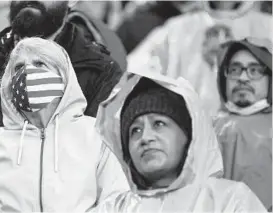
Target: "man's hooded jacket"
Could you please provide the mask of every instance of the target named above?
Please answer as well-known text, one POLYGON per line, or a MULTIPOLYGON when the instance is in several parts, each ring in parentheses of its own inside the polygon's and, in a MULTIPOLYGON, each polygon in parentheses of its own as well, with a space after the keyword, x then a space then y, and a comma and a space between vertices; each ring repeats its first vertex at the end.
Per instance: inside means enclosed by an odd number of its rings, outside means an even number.
POLYGON ((259 198, 263 203, 267 209, 272 211, 272 53, 270 54, 268 50, 262 48, 251 44, 246 39, 238 41, 230 42, 224 50, 220 64, 218 82, 219 94, 220 92, 222 103, 222 108, 215 121, 215 127, 218 139, 221 146, 221 150, 223 155, 224 169, 224 178, 237 181, 241 181, 248 185, 251 189, 259 198), (224 66, 230 53, 233 54, 237 48, 241 48, 249 50, 260 62, 268 67, 269 75, 269 84, 267 102, 269 103, 269 107, 250 115, 241 115, 230 112, 224 105, 227 101, 226 92, 226 78, 224 75, 224 66))

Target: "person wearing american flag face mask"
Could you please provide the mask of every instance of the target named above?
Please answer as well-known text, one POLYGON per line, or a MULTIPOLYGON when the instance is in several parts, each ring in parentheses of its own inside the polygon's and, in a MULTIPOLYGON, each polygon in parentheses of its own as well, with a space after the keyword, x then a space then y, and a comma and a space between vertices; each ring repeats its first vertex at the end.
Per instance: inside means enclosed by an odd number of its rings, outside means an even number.
POLYGON ((116 158, 102 142, 94 127, 95 119, 84 115, 87 103, 79 85, 68 55, 64 49, 55 42, 38 38, 27 38, 20 41, 11 53, 1 84, 1 103, 3 114, 4 129, 0 133, 0 211, 16 211, 41 212, 45 211, 84 212, 92 208, 110 194, 114 195, 128 189, 126 179, 116 158))

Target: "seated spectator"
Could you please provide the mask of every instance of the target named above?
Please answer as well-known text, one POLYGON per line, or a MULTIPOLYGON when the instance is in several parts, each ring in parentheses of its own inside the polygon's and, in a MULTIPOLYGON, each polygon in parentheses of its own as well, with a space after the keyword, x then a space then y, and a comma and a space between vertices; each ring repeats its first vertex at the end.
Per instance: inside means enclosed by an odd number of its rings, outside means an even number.
MULTIPOLYGON (((102 33, 94 32, 92 34, 88 27, 90 24, 87 18, 83 20, 79 16, 80 12, 69 12, 76 1, 11 1, 10 5, 9 18, 11 26, 6 28, 0 32, 0 79, 3 74, 9 55, 17 42, 22 38, 36 36, 55 41, 63 47, 67 52, 70 58, 78 80, 82 90, 86 98, 88 103, 85 114, 95 118, 99 103, 107 98, 115 84, 119 81, 123 71, 126 67, 123 62, 118 63, 109 55, 109 51, 103 46, 93 42, 98 34, 103 38, 105 34, 110 37, 106 32, 102 33)), ((126 54, 124 54, 124 61, 126 62, 126 54)), ((121 46, 117 50, 123 49, 121 44, 121 46)), ((117 55, 112 52, 112 56, 117 55)), ((122 55, 118 53, 118 58, 122 55)), ((0 127, 2 122, 0 119, 0 127)))
POLYGON ((128 72, 135 72, 140 69, 141 65, 148 63, 163 67, 162 71, 156 70, 169 77, 175 78, 183 77, 189 81, 200 96, 204 106, 211 116, 216 116, 221 105, 220 96, 217 89, 217 57, 219 46, 225 42, 234 39, 241 39, 250 36, 254 36, 260 38, 272 38, 272 16, 258 11, 255 7, 255 2, 251 1, 202 1, 203 9, 196 12, 186 14, 172 18, 163 26, 152 31, 145 39, 128 57, 128 72), (158 61, 163 64, 158 65, 158 61))
POLYGON ((87 104, 78 82, 68 55, 64 49, 54 42, 38 38, 27 38, 22 40, 17 44, 12 52, 3 77, 1 88, 3 118, 5 126, 0 132, 0 212, 84 212, 92 208, 110 195, 124 191, 128 189, 126 179, 116 158, 101 141, 94 128, 94 118, 83 115, 87 104))
POLYGON ((96 126, 107 144, 119 159, 127 176, 131 189, 132 190, 121 194, 116 198, 105 199, 93 212, 252 212, 266 212, 265 208, 253 192, 243 183, 221 179, 223 170, 222 157, 211 122, 206 113, 201 107, 200 100, 186 79, 172 80, 162 76, 158 77, 151 73, 145 72, 145 77, 129 73, 125 74, 109 99, 100 105, 96 126))
POLYGON ((260 4, 260 10, 263 12, 268 13, 272 15, 272 1, 261 1, 260 4))
MULTIPOLYGON (((110 23, 103 23, 104 20, 100 20, 95 14, 101 9, 92 6, 95 4, 103 4, 103 1, 77 1, 77 4, 71 8, 68 14, 68 22, 73 24, 77 26, 83 30, 86 37, 85 39, 93 41, 97 43, 101 44, 107 48, 106 52, 110 52, 111 57, 117 62, 122 70, 126 70, 127 68, 126 51, 121 41, 114 31, 110 29, 110 23), (96 10, 96 12, 93 11, 96 10)), ((111 5, 111 1, 109 2, 105 1, 106 9, 111 5)), ((70 0, 72 2, 74 1, 70 0)))
POLYGON ((250 38, 242 40, 230 42, 225 45, 226 49, 220 64, 219 73, 219 88, 223 103, 223 108, 218 117, 215 124, 218 139, 222 148, 224 167, 224 177, 236 181, 241 181, 248 185, 252 190, 260 199, 268 210, 272 210, 272 48, 272 43, 265 39, 259 39, 250 38))
POLYGON ((116 31, 118 35, 122 41, 125 47, 128 54, 133 51, 136 46, 155 28, 159 26, 164 24, 169 18, 183 14, 187 12, 190 12, 198 8, 201 4, 197 2, 183 1, 148 1, 143 4, 138 4, 140 5, 135 6, 134 10, 125 15, 122 22, 118 26, 116 31))

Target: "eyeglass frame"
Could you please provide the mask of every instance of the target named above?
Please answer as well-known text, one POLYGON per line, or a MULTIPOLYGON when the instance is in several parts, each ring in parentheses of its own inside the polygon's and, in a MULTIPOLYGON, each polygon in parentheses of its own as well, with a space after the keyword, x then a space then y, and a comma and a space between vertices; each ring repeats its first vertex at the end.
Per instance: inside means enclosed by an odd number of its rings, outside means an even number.
POLYGON ((227 79, 235 80, 239 80, 243 72, 246 72, 246 74, 250 80, 254 80, 254 81, 262 79, 263 77, 267 75, 266 68, 267 70, 267 67, 257 63, 257 65, 261 66, 262 70, 263 70, 263 74, 258 78, 252 78, 250 74, 248 73, 250 72, 249 69, 251 65, 245 66, 241 66, 240 75, 239 74, 236 78, 235 76, 231 77, 231 75, 228 75, 228 72, 230 65, 225 66, 224 69, 224 74, 227 79))

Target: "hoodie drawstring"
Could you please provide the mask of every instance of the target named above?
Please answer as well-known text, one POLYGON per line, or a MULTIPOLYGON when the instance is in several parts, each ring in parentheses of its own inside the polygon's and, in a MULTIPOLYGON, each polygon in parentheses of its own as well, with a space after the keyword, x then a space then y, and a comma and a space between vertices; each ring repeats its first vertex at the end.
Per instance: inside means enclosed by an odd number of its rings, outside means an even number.
POLYGON ((23 129, 21 133, 20 142, 18 150, 18 153, 17 164, 20 165, 22 157, 23 148, 24 138, 28 122, 26 119, 24 122, 23 129))
POLYGON ((56 115, 55 126, 55 131, 54 146, 54 171, 57 172, 58 172, 58 156, 59 158, 58 153, 58 139, 59 123, 59 119, 58 115, 56 115))

